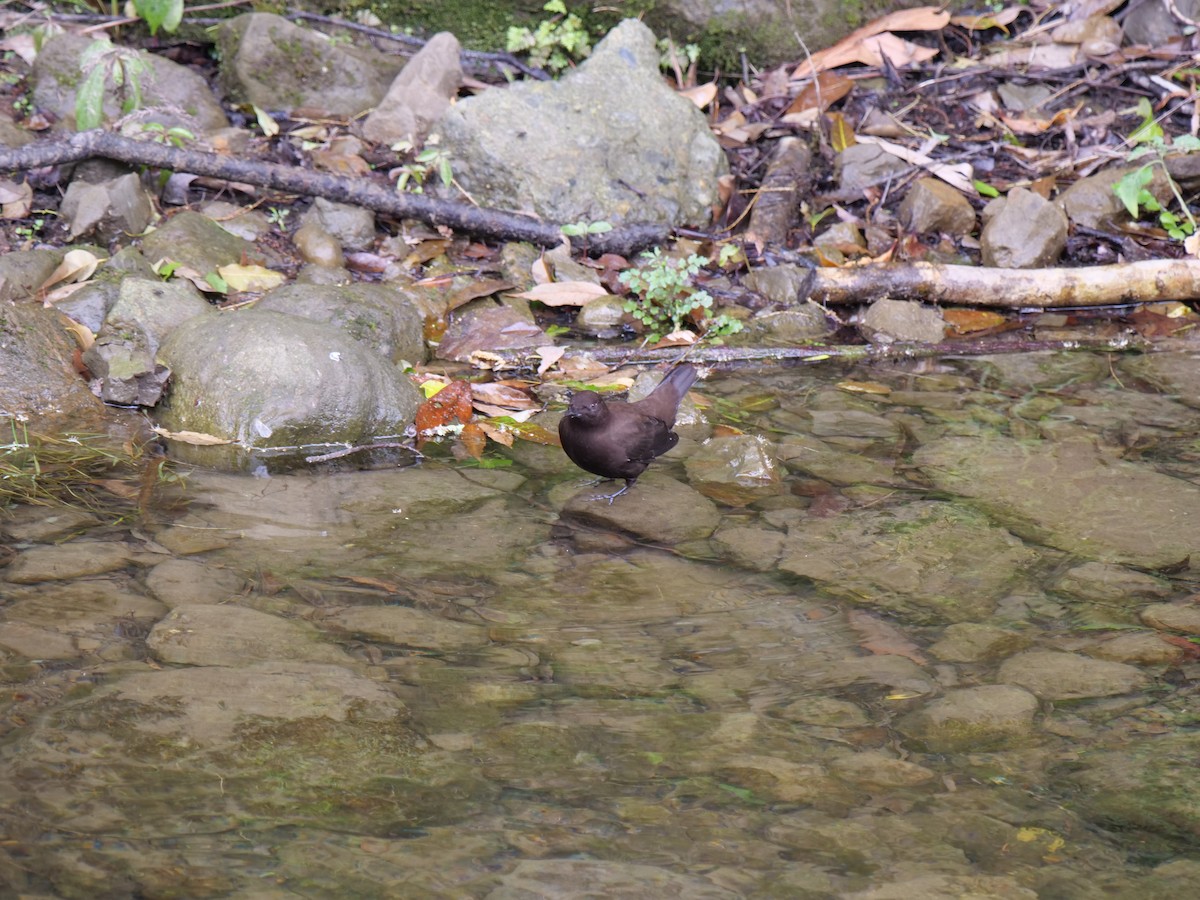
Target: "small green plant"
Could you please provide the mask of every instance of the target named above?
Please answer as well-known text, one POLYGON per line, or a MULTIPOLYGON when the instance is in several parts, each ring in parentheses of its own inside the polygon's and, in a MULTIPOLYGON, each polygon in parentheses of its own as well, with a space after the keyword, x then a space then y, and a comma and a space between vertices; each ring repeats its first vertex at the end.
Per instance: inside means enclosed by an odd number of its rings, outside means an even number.
POLYGON ((147 134, 154 141, 163 144, 168 144, 181 149, 187 142, 195 140, 195 135, 186 128, 175 126, 169 128, 160 122, 147 122, 140 126, 142 132, 147 134))
POLYGON ((51 217, 57 214, 51 210, 36 210, 35 217, 20 225, 14 227, 14 233, 23 240, 28 241, 38 239, 41 232, 51 217))
POLYGON ((137 15, 145 21, 152 35, 156 34, 159 26, 169 33, 175 32, 181 21, 184 8, 184 0, 133 0, 133 7, 137 15))
POLYGON ((1157 213, 1160 224, 1173 240, 1181 240, 1196 232, 1196 221, 1182 196, 1179 187, 1166 168, 1165 157, 1170 152, 1190 153, 1200 149, 1200 139, 1190 135, 1176 136, 1169 145, 1161 126, 1155 121, 1152 107, 1147 99, 1141 98, 1137 110, 1144 120, 1127 140, 1135 146, 1128 156, 1130 162, 1153 153, 1154 159, 1124 176, 1113 185, 1114 191, 1131 216, 1136 220, 1142 211, 1157 213), (1148 189, 1156 167, 1162 171, 1183 217, 1163 207, 1148 189))
POLYGON ((594 222, 580 221, 575 223, 564 224, 560 228, 561 233, 568 238, 581 237, 584 241, 584 247, 587 248, 588 238, 611 231, 613 227, 608 221, 598 221, 594 222))
POLYGON ((291 211, 280 207, 273 206, 268 208, 266 215, 269 224, 281 229, 286 228, 288 218, 291 211))
MULTIPOLYGON (((401 166, 396 170, 399 174, 397 190, 402 192, 407 190, 416 193, 422 193, 424 184, 435 173, 446 188, 454 183, 450 152, 437 146, 438 135, 431 135, 427 140, 425 148, 413 156, 412 161, 401 166)), ((411 142, 403 141, 391 146, 394 151, 402 153, 412 152, 415 148, 411 142)))
POLYGON ((591 51, 590 37, 581 19, 573 13, 568 13, 563 0, 550 0, 543 7, 544 11, 554 14, 550 18, 540 22, 535 30, 514 26, 509 28, 506 37, 506 50, 511 53, 526 53, 531 64, 558 73, 590 55, 591 51))
POLYGON ((710 260, 704 256, 693 254, 682 260, 665 257, 658 247, 643 256, 645 265, 621 273, 619 279, 636 295, 625 301, 624 308, 647 329, 647 340, 656 341, 666 334, 683 330, 686 322, 699 318, 702 328, 701 337, 715 337, 740 331, 743 323, 724 314, 709 316, 706 311, 711 309, 713 300, 708 292, 693 286, 693 279, 710 260))
POLYGON ((76 127, 82 131, 97 128, 103 122, 106 87, 111 83, 113 91, 120 104, 122 114, 128 114, 142 106, 142 79, 150 71, 149 65, 135 50, 116 46, 106 39, 97 39, 82 53, 80 66, 83 78, 78 89, 76 101, 76 127))
POLYGON ((694 78, 701 48, 696 44, 689 43, 681 45, 668 37, 659 40, 657 45, 660 56, 660 68, 674 74, 677 84, 681 86, 695 83, 694 78))

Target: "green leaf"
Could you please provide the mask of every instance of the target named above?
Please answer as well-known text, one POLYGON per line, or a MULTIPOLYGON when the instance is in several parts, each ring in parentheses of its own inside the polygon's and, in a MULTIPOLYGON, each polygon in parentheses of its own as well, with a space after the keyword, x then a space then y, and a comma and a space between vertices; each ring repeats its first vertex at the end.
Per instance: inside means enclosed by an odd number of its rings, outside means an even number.
POLYGON ((1000 196, 1000 192, 996 188, 985 182, 978 180, 974 180, 973 184, 978 193, 982 196, 994 198, 1000 196))
POLYGON ((1114 192, 1121 201, 1131 217, 1137 218, 1139 213, 1139 202, 1143 189, 1151 181, 1153 174, 1151 166, 1147 165, 1126 175, 1113 185, 1114 192))
POLYGON ((90 71, 78 89, 76 101, 76 130, 84 131, 98 128, 103 120, 103 107, 105 76, 105 69, 99 65, 90 71))
POLYGON ((1200 138, 1192 135, 1181 135, 1173 139, 1172 144, 1172 149, 1180 152, 1189 153, 1200 149, 1200 138))
POLYGON ((227 294, 229 289, 226 281, 216 272, 211 272, 206 275, 204 280, 217 292, 223 294, 227 294))
POLYGON ((173 33, 178 27, 181 21, 184 7, 184 0, 133 0, 133 5, 137 15, 146 21, 152 35, 156 35, 158 28, 162 27, 167 33, 173 33))

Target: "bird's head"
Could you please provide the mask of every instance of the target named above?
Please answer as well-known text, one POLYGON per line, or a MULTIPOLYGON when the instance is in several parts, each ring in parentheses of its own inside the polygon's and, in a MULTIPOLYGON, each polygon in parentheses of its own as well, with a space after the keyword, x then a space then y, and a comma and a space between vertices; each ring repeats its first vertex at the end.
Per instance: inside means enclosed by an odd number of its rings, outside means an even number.
POLYGON ((603 420, 607 411, 602 398, 598 393, 588 390, 575 392, 571 397, 565 416, 585 422, 595 422, 603 420))

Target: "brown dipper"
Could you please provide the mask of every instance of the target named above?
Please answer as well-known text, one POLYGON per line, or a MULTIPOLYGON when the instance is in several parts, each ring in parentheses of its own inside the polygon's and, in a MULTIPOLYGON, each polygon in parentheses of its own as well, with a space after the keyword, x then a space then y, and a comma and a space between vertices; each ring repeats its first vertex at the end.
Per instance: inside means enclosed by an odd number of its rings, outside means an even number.
POLYGON ((699 375, 692 365, 683 364, 670 371, 646 398, 635 402, 607 401, 594 391, 575 392, 559 425, 559 434, 564 451, 578 467, 604 478, 625 480, 625 486, 611 495, 598 495, 592 499, 606 499, 610 502, 631 488, 653 459, 665 453, 677 444, 679 437, 672 431, 680 402, 699 375))

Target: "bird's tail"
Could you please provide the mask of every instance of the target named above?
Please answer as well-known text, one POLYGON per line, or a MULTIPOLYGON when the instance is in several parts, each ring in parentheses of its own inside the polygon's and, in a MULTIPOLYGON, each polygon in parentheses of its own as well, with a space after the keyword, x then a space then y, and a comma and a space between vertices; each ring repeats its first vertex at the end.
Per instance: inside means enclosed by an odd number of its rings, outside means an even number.
POLYGON ((637 404, 646 412, 665 422, 669 428, 673 426, 680 403, 700 374, 691 364, 682 364, 671 370, 645 399, 637 404))

